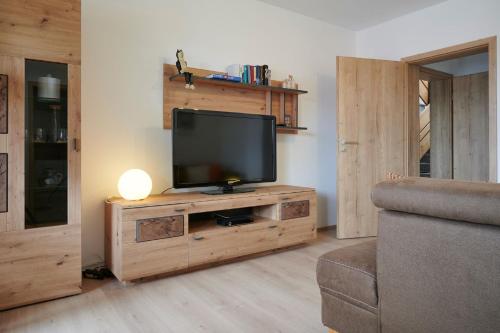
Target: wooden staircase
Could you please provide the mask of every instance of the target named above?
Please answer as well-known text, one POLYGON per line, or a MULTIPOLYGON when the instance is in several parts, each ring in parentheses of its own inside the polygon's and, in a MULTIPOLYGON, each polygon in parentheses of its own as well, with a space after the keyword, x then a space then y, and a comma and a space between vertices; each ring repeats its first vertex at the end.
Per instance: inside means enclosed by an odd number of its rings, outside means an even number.
POLYGON ((425 105, 425 109, 420 114, 420 123, 419 140, 420 162, 420 177, 430 177, 430 153, 431 143, 430 120, 430 111, 429 88, 429 81, 419 80, 419 94, 420 98, 425 105))

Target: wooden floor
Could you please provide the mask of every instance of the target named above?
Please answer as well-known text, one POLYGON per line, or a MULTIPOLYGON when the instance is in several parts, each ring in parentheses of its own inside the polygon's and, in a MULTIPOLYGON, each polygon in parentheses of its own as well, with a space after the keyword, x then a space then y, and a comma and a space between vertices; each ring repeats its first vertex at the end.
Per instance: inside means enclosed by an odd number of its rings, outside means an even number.
POLYGON ((315 275, 316 260, 322 254, 333 249, 361 242, 365 240, 338 240, 334 238, 334 230, 318 232, 318 239, 308 245, 290 250, 252 259, 185 274, 132 285, 124 287, 115 280, 96 281, 84 280, 84 294, 7 311, 0 312, 0 332, 208 332, 328 332, 321 322, 320 297, 315 275))

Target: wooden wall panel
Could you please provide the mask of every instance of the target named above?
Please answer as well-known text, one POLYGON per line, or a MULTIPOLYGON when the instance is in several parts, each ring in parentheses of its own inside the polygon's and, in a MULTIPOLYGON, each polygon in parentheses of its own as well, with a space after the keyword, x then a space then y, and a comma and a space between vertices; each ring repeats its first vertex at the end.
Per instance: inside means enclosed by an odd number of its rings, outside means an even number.
POLYGON ((58 62, 80 64, 80 55, 81 51, 80 40, 80 27, 81 23, 80 14, 80 0, 31 0, 27 1, 13 0, 1 0, 0 5, 0 54, 42 60, 58 62))
POLYGON ((62 226, 7 232, 0 232, 0 310, 44 300, 80 293, 81 289, 81 253, 80 249, 81 239, 79 225, 66 225, 62 226))
MULTIPOLYGON (((298 99, 297 95, 287 94, 276 92, 271 93, 264 90, 256 90, 241 88, 230 86, 206 84, 198 84, 194 80, 195 90, 186 89, 183 80, 170 81, 170 77, 178 73, 176 65, 164 64, 163 97, 164 129, 172 129, 172 114, 171 112, 173 108, 184 108, 204 110, 210 110, 256 114, 267 114, 274 115, 278 124, 284 124, 285 114, 291 116, 291 126, 297 126, 298 122, 298 99)), ((220 72, 194 68, 189 68, 190 71, 197 76, 206 76, 213 73, 222 73, 220 72)), ((278 129, 278 132, 292 134, 296 134, 297 131, 286 129, 278 129)), ((278 87, 282 84, 280 81, 272 80, 270 85, 278 87)))
POLYGON ((488 72, 470 75, 457 77, 453 78, 453 135, 454 139, 453 152, 454 163, 453 161, 454 179, 476 181, 489 181, 489 128, 488 89, 488 72))
POLYGON ((431 178, 453 179, 453 153, 452 149, 453 145, 452 100, 452 79, 445 80, 432 80, 430 83, 430 90, 431 144, 431 178))
MULTIPOLYGON (((232 112, 238 112, 254 114, 266 114, 266 95, 261 91, 254 91, 246 89, 242 89, 228 88, 223 86, 199 85, 195 84, 196 90, 187 90, 182 82, 170 82, 169 77, 178 73, 175 65, 170 65, 164 64, 164 128, 171 128, 171 123, 172 119, 171 112, 173 108, 188 108, 204 110, 212 110, 232 112), (224 94, 225 98, 220 98, 220 94, 224 94)), ((195 75, 205 76, 216 72, 199 69, 189 68, 195 75)))

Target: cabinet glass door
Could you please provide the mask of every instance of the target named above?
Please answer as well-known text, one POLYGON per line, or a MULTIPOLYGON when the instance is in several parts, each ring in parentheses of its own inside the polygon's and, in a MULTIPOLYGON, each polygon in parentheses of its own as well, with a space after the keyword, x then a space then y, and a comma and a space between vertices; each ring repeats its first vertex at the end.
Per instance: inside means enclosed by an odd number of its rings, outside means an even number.
POLYGON ((32 228, 67 224, 68 218, 68 88, 68 65, 64 64, 30 60, 26 60, 25 67, 25 228, 32 228))

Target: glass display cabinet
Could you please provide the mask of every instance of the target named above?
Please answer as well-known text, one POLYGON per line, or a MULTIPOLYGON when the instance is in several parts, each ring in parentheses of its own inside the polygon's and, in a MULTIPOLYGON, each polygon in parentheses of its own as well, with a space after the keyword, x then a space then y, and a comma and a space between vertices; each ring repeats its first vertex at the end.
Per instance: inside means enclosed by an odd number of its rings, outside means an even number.
POLYGON ((68 65, 64 64, 30 60, 26 60, 25 65, 25 228, 31 228, 67 224, 68 218, 68 79, 68 65))

